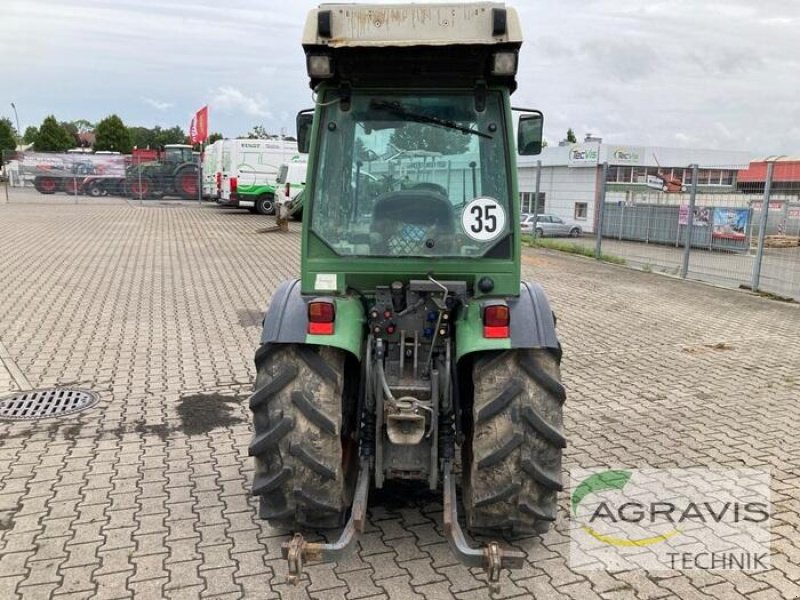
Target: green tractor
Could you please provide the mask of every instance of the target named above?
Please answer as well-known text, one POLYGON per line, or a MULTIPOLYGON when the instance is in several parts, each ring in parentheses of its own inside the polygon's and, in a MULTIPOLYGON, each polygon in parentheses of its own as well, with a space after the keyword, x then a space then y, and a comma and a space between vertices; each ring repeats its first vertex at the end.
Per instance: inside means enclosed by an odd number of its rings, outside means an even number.
POLYGON ((468 545, 457 520, 456 479, 460 476, 467 527, 496 538, 546 532, 555 518, 563 449, 562 406, 566 397, 559 370, 561 354, 553 313, 540 285, 521 281, 520 213, 515 152, 537 154, 541 151, 543 115, 537 110, 521 109, 515 142, 510 95, 514 91, 521 32, 516 12, 502 3, 473 4, 349 5, 324 4, 308 16, 303 41, 316 107, 297 116, 300 152, 309 151, 309 169, 304 193, 301 279, 281 283, 271 300, 255 360, 257 376, 250 403, 256 432, 248 449, 256 464, 252 492, 260 501, 260 517, 296 533, 282 548, 292 582, 300 576, 305 560, 336 560, 349 551, 363 526, 369 490, 394 481, 416 481, 432 490, 444 489, 444 530, 453 552, 467 565, 484 568, 494 584, 502 568, 521 568, 524 555, 493 542, 479 549, 468 545), (337 541, 329 544, 306 542, 301 531, 345 527, 337 541))
POLYGON ((164 150, 158 153, 158 159, 135 163, 126 169, 125 194, 135 198, 155 198, 169 195, 178 196, 184 199, 198 199, 199 171, 198 162, 193 153, 191 146, 180 144, 170 144, 164 146, 164 150))

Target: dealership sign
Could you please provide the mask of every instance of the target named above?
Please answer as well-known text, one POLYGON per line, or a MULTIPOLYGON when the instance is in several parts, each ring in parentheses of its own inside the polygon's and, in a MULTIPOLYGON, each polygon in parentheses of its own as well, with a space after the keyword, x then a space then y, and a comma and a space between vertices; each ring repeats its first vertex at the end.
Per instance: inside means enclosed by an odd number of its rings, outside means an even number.
POLYGON ((570 148, 569 153, 569 166, 592 166, 597 164, 599 159, 599 150, 597 146, 591 146, 575 145, 570 148))
POLYGON ((610 147, 608 153, 608 162, 611 164, 640 164, 643 162, 645 153, 643 148, 626 146, 610 147))

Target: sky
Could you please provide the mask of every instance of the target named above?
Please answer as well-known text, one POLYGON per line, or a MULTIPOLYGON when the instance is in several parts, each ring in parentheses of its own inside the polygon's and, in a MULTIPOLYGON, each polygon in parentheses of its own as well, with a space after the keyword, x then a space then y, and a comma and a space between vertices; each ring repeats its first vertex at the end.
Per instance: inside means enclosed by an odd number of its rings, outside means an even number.
MULTIPOLYGON (((507 3, 519 11, 524 37, 514 105, 539 108, 545 113, 545 138, 556 144, 571 126, 581 140, 589 132, 609 143, 753 151, 754 156, 800 153, 800 0, 519 0, 507 3)), ((232 138, 262 124, 270 132, 293 134, 295 112, 313 105, 300 40, 306 13, 319 4, 306 0, 5 0, 0 3, 0 115, 15 119, 10 103, 16 104, 21 128, 39 124, 46 115, 55 114, 59 120, 87 119, 93 122, 115 112, 129 125, 188 126, 193 112, 206 103, 210 108, 210 128, 232 138)))

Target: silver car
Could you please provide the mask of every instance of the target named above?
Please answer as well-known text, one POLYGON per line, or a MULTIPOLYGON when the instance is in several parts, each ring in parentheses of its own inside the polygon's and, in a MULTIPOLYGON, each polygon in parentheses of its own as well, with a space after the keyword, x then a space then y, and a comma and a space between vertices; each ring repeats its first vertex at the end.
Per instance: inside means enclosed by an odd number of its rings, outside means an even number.
POLYGON ((582 229, 580 225, 570 221, 566 221, 559 217, 554 215, 544 214, 536 215, 535 228, 534 225, 534 215, 529 215, 522 218, 521 225, 521 231, 524 233, 533 233, 535 230, 538 237, 549 237, 562 236, 579 237, 582 233, 582 229))

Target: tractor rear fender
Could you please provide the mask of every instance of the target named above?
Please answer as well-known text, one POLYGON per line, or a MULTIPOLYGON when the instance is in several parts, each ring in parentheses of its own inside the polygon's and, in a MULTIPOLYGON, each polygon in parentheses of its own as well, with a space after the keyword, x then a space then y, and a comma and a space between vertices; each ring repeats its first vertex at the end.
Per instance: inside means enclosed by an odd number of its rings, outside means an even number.
POLYGON ((358 298, 333 296, 325 297, 335 302, 335 313, 334 333, 330 335, 313 335, 308 333, 308 303, 321 296, 303 296, 300 292, 300 279, 282 282, 275 292, 264 318, 261 344, 286 343, 323 345, 343 349, 360 361, 364 335, 365 313, 361 302, 358 298))
POLYGON ((492 350, 505 350, 521 348, 544 348, 551 349, 560 355, 561 349, 556 333, 554 315, 542 287, 536 283, 521 282, 520 296, 506 299, 510 314, 510 337, 490 339, 483 336, 482 302, 475 300, 469 303, 467 310, 462 312, 456 324, 456 360, 460 361, 464 356, 476 352, 492 350))

